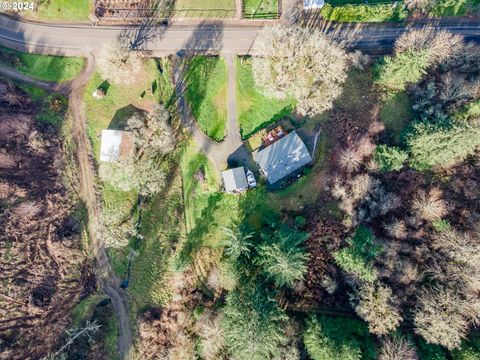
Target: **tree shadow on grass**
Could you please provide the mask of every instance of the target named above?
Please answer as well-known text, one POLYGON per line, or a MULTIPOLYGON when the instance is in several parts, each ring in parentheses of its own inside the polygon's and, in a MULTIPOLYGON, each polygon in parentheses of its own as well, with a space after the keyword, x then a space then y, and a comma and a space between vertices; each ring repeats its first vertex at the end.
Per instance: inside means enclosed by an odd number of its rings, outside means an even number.
POLYGON ((117 110, 110 123, 107 129, 118 130, 125 130, 127 126, 127 120, 131 117, 136 113, 145 113, 145 111, 139 108, 138 108, 131 104, 117 110))
POLYGON ((196 220, 196 225, 189 233, 186 241, 178 254, 176 261, 176 265, 177 269, 181 269, 191 264, 197 252, 202 248, 205 239, 205 235, 209 234, 212 228, 218 225, 215 219, 215 210, 219 207, 219 203, 223 197, 223 193, 215 192, 208 197, 206 205, 202 211, 201 215, 196 220))

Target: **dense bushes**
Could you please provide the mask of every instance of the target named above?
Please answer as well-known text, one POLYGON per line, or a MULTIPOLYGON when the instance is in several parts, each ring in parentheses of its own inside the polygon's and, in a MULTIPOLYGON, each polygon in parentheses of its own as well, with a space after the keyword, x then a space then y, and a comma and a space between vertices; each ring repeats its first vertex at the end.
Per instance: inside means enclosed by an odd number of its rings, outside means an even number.
POLYGON ((310 357, 314 360, 339 359, 346 360, 375 359, 375 346, 372 338, 365 324, 358 320, 340 317, 324 316, 315 316, 311 315, 307 320, 303 336, 305 346, 310 357))
POLYGON ((408 14, 404 5, 400 3, 394 6, 391 4, 361 5, 355 5, 333 6, 326 4, 323 8, 321 13, 324 19, 342 22, 394 22, 401 21, 407 18, 408 14))

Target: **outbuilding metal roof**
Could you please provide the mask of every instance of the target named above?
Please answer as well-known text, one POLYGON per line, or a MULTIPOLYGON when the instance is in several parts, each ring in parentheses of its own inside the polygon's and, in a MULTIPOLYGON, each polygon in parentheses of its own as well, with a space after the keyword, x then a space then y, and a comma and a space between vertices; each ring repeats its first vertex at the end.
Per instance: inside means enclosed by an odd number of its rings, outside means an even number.
POLYGON ((304 0, 304 9, 308 10, 311 9, 320 9, 324 6, 325 2, 324 0, 304 0))
POLYGON ((101 138, 100 161, 111 162, 119 162, 121 158, 131 155, 133 152, 133 134, 128 131, 115 130, 103 129, 101 138))
POLYGON ((222 175, 225 191, 231 193, 240 192, 246 190, 248 186, 247 180, 244 167, 239 167, 223 171, 222 170, 222 175))
POLYGON ((301 139, 295 131, 293 131, 286 136, 278 140, 271 145, 257 152, 257 153, 254 157, 270 184, 272 184, 278 181, 302 167, 312 161, 312 158, 305 145, 301 139))

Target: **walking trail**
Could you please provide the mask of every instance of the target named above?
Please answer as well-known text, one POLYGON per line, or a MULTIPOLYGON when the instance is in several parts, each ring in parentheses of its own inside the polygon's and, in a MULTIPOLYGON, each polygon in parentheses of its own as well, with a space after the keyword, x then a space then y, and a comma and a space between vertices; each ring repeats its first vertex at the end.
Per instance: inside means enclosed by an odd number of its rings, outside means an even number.
POLYGON ((96 276, 101 289, 108 295, 112 302, 113 309, 119 325, 119 331, 118 346, 121 359, 129 360, 133 358, 133 345, 128 313, 128 304, 125 291, 120 288, 120 280, 114 273, 107 255, 101 231, 101 210, 96 196, 94 182, 95 176, 90 157, 91 152, 90 143, 86 134, 86 123, 85 106, 83 102, 84 89, 95 68, 94 56, 90 54, 86 59, 86 64, 81 74, 73 80, 61 83, 52 83, 33 79, 13 69, 0 65, 0 74, 18 81, 26 83, 54 92, 59 92, 69 97, 69 112, 73 119, 72 135, 75 145, 75 152, 78 169, 80 196, 86 205, 89 219, 87 231, 90 240, 91 252, 96 261, 96 276))
POLYGON ((186 73, 187 62, 184 61, 175 68, 174 76, 175 82, 175 89, 177 97, 177 103, 183 127, 189 130, 191 134, 197 151, 204 152, 214 165, 217 173, 226 168, 228 159, 234 152, 237 156, 246 155, 247 151, 241 140, 240 131, 237 121, 236 104, 236 80, 235 57, 234 53, 224 53, 223 55, 226 63, 228 87, 227 88, 227 113, 228 113, 225 138, 221 142, 217 142, 208 137, 198 126, 188 106, 184 97, 185 89, 185 84, 181 75, 186 73))

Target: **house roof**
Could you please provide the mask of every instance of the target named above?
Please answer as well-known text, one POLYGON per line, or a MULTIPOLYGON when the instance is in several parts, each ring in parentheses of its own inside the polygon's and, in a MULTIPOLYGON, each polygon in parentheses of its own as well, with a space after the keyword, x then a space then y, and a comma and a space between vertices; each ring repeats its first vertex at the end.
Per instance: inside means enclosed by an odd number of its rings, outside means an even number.
POLYGON ((128 131, 114 130, 104 129, 102 131, 101 138, 100 161, 111 162, 119 162, 122 158, 130 156, 133 152, 134 148, 133 143, 133 134, 128 131))
POLYGON ((319 9, 323 7, 325 3, 325 1, 323 0, 303 0, 304 5, 304 9, 308 9, 306 10, 313 9, 319 9))
POLYGON ((305 145, 296 132, 292 131, 291 133, 275 142, 271 145, 257 152, 254 157, 255 160, 259 165, 270 184, 274 183, 297 170, 310 162, 312 158, 305 145))
POLYGON ((248 188, 248 185, 244 167, 238 167, 236 168, 222 171, 222 176, 225 189, 226 192, 231 192, 242 191, 248 188))

